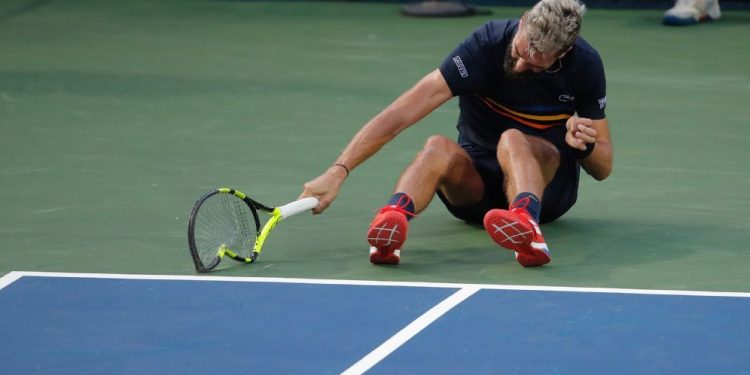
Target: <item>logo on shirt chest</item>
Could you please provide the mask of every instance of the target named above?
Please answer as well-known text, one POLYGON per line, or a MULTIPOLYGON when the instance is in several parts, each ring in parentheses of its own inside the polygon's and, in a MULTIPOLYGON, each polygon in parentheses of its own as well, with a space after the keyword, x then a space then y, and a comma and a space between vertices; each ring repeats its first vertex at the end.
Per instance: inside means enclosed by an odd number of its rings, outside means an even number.
POLYGON ((561 102, 566 102, 564 103, 576 101, 575 100, 575 97, 570 95, 564 94, 560 95, 559 94, 558 100, 561 102))

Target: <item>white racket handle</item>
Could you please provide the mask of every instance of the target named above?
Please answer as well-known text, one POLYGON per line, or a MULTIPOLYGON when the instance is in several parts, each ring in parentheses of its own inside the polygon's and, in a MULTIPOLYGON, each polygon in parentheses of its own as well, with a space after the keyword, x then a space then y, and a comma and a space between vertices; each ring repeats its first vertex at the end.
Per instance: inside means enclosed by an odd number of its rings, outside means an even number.
POLYGON ((319 200, 314 197, 307 197, 284 205, 279 207, 280 215, 282 220, 297 214, 310 210, 314 208, 319 204, 319 200))

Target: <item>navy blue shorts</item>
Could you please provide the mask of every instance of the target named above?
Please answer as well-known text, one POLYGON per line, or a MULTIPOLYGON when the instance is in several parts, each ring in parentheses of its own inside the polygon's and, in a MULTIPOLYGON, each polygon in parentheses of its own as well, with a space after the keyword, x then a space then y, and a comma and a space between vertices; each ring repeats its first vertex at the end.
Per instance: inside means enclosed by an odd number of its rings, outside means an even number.
MULTIPOLYGON (((458 144, 465 149, 472 159, 475 167, 481 176, 485 186, 484 195, 476 205, 459 207, 450 204, 442 193, 438 191, 439 197, 451 214, 458 218, 471 223, 482 225, 484 216, 487 211, 496 208, 508 209, 509 205, 505 194, 504 183, 504 177, 494 151, 487 151, 463 140, 459 137, 458 144)), ((550 222, 560 217, 576 203, 580 171, 580 166, 577 160, 567 148, 556 145, 561 154, 561 163, 554 177, 544 191, 540 216, 540 223, 550 222)))

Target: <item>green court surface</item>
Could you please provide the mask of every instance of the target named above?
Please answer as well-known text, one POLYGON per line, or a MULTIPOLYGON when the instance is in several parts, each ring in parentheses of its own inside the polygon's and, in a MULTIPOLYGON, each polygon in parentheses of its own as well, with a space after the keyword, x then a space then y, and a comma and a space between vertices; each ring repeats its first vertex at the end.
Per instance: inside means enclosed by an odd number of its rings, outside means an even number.
MULTIPOLYGON (((453 19, 413 19, 399 15, 399 5, 350 2, 135 1, 10 1, 0 2, 0 275, 12 270, 166 274, 194 274, 186 239, 186 220, 192 204, 203 192, 220 185, 234 186, 263 202, 279 205, 297 197, 303 183, 323 172, 362 124, 439 63, 472 30, 489 18, 518 17, 524 9, 495 7, 492 15, 453 19)), ((554 257, 550 266, 523 270, 509 252, 496 247, 483 231, 452 218, 438 200, 413 222, 399 267, 375 267, 368 262, 364 235, 375 210, 388 198, 396 178, 430 134, 454 135, 458 103, 452 101, 409 130, 350 175, 338 199, 324 215, 294 217, 276 228, 257 264, 241 265, 228 261, 214 275, 328 278, 726 291, 750 292, 750 183, 749 70, 750 13, 725 11, 721 22, 685 28, 668 28, 660 25, 661 10, 589 10, 582 34, 602 53, 608 78, 608 115, 615 145, 615 171, 604 183, 583 177, 579 203, 561 220, 542 227, 554 257)))

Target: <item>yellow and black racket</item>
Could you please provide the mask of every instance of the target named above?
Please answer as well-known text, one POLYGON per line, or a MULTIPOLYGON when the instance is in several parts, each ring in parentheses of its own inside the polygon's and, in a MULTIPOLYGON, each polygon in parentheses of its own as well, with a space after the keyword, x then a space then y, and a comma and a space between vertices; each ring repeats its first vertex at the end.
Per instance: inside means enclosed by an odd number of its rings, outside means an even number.
POLYGON ((241 192, 230 188, 219 188, 203 195, 195 204, 189 217, 188 230, 189 247, 197 272, 207 272, 218 266, 224 255, 243 263, 253 263, 261 253, 263 245, 271 230, 281 221, 296 214, 312 209, 318 205, 318 199, 313 197, 304 198, 279 207, 266 206, 248 197, 241 192), (271 215, 271 219, 262 226, 258 211, 264 211, 271 215))

